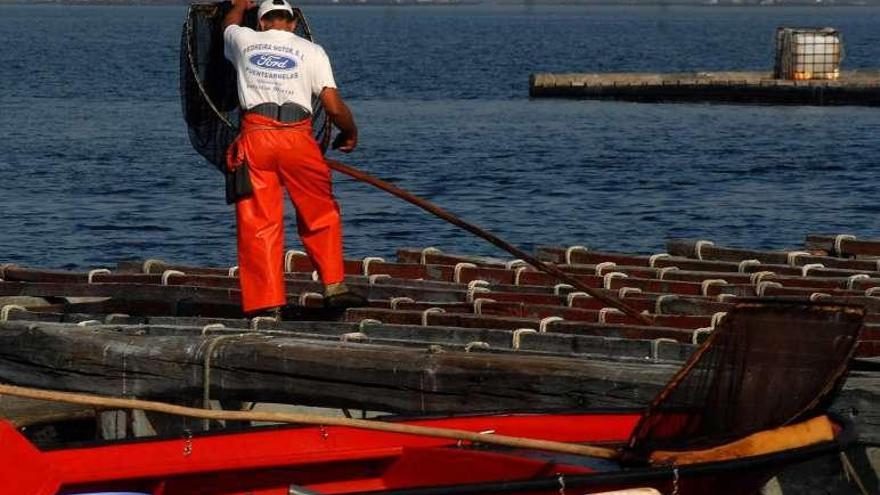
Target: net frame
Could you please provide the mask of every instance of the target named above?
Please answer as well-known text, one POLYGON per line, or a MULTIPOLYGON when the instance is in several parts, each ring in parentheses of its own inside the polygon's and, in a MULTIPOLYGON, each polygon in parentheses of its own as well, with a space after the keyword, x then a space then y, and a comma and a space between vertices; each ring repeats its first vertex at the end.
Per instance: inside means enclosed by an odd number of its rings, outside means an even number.
MULTIPOLYGON (((763 299, 741 302, 725 318, 720 325, 652 401, 636 426, 625 449, 626 457, 633 459, 644 459, 653 450, 682 451, 715 447, 737 438, 759 431, 785 426, 825 412, 843 385, 864 324, 864 307, 851 305, 822 303, 799 300, 772 300, 763 299), (707 400, 714 391, 706 389, 700 391, 699 386, 718 382, 701 378, 700 373, 707 373, 705 366, 715 364, 714 360, 735 359, 724 354, 733 352, 744 342, 735 340, 741 336, 734 333, 736 320, 775 311, 782 315, 796 315, 789 321, 796 323, 799 314, 813 316, 823 313, 836 328, 822 336, 832 347, 834 352, 828 363, 829 372, 821 387, 811 387, 812 395, 789 407, 785 418, 765 422, 759 426, 745 427, 741 422, 732 426, 736 431, 710 431, 712 422, 705 418, 715 419, 710 408, 714 405, 717 413, 720 403, 707 400), (688 386, 705 394, 694 402, 698 410, 692 411, 683 403, 690 398, 688 386), (684 399, 674 396, 682 390, 684 399)), ((746 353, 772 354, 761 348, 754 349, 752 341, 746 341, 746 353)), ((796 325, 788 324, 781 331, 795 332, 802 329, 796 325)), ((745 369, 733 370, 743 374, 745 369)), ((808 321, 803 328, 810 327, 808 321)))

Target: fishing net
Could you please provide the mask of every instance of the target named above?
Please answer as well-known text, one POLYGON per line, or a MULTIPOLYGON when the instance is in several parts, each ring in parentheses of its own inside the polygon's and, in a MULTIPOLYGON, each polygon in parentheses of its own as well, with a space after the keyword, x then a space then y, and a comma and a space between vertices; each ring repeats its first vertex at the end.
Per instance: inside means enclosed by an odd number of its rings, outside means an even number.
MULTIPOLYGON (((225 170, 225 152, 239 132, 241 113, 238 97, 235 67, 225 59, 222 26, 223 19, 231 7, 231 1, 218 2, 197 2, 190 5, 182 32, 180 56, 180 89, 183 113, 188 129, 189 138, 195 150, 220 170, 225 170)), ((326 151, 331 132, 329 120, 318 98, 312 101, 314 133, 322 151, 326 151)), ((297 8, 293 11, 297 22, 295 34, 312 41, 312 34, 301 10, 297 8)), ((256 9, 250 9, 246 14, 244 25, 253 28, 257 26, 256 9)))
POLYGON ((862 327, 863 311, 855 307, 803 302, 763 301, 742 303, 727 315, 706 342, 650 405, 630 439, 629 450, 640 457, 654 450, 696 450, 714 447, 763 430, 775 428, 820 414, 825 411, 842 385, 862 327))

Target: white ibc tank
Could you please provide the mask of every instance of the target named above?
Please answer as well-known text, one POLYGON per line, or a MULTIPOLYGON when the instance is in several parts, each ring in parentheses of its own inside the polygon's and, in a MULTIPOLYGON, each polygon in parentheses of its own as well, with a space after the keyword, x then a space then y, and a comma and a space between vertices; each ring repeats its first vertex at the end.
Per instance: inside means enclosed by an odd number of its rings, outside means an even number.
POLYGON ((801 80, 818 79, 837 79, 840 74, 840 64, 842 56, 842 45, 839 33, 832 28, 786 28, 777 29, 776 38, 776 56, 775 77, 785 79, 801 80))
POLYGON ((792 63, 794 79, 811 79, 815 78, 836 79, 839 75, 839 66, 841 51, 840 39, 838 33, 794 33, 793 38, 793 46, 794 50, 792 63))

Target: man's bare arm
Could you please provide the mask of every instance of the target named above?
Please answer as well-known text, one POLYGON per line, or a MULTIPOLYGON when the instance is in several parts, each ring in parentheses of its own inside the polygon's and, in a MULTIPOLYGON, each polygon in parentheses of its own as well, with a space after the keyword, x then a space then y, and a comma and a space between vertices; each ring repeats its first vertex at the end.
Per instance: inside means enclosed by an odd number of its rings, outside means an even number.
POLYGON ((351 112, 336 88, 325 88, 321 93, 320 97, 326 112, 335 126, 340 129, 340 133, 334 141, 332 147, 346 153, 353 151, 357 145, 358 135, 358 130, 351 112))
POLYGON ((240 25, 243 21, 245 12, 256 5, 252 0, 233 0, 231 9, 224 18, 223 25, 222 25, 224 32, 227 27, 233 25, 240 25))

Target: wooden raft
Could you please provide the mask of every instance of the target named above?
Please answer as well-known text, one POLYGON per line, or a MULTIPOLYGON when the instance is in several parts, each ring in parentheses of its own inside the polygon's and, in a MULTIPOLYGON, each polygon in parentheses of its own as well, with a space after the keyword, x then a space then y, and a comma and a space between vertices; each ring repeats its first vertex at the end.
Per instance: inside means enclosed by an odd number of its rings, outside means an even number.
POLYGON ((713 102, 806 105, 852 105, 875 106, 880 105, 880 70, 843 71, 837 80, 810 80, 796 81, 773 79, 771 72, 750 71, 735 72, 659 73, 537 73, 529 76, 529 93, 531 97, 541 98, 546 97, 623 100, 645 102, 713 102))
POLYGON ((717 246, 709 241, 670 240, 665 253, 631 254, 593 250, 582 246, 544 246, 536 255, 592 287, 623 299, 656 321, 647 327, 517 260, 451 254, 429 249, 400 249, 394 261, 374 257, 345 260, 346 282, 367 295, 371 306, 333 314, 321 309, 320 283, 314 281, 314 268, 304 253, 288 252, 285 262, 289 306, 283 323, 242 319, 236 267, 195 267, 153 260, 121 263, 114 269, 73 272, 0 266, 0 363, 0 379, 24 385, 150 398, 212 399, 278 402, 419 414, 530 408, 642 407, 741 297, 795 297, 859 303, 867 307, 867 322, 852 375, 835 409, 845 412, 856 410, 868 436, 880 437, 880 386, 876 377, 880 363, 880 283, 879 242, 834 235, 809 237, 805 247, 778 252, 717 246))

